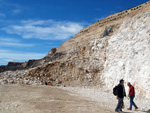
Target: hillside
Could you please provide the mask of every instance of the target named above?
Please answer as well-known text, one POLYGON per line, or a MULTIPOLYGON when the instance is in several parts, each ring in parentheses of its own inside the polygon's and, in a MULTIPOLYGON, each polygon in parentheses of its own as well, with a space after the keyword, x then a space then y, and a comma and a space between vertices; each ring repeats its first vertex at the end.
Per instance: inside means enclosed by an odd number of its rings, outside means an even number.
POLYGON ((33 63, 26 62, 26 65, 22 65, 25 67, 8 66, 1 66, 0 70, 2 70, 0 74, 0 83, 3 84, 17 83, 18 84, 45 84, 45 82, 51 82, 52 85, 63 86, 73 86, 96 87, 107 87, 108 90, 112 90, 112 87, 116 85, 120 79, 124 78, 126 82, 129 81, 134 84, 137 90, 137 94, 140 94, 150 98, 150 63, 150 24, 150 2, 147 2, 138 6, 115 14, 109 16, 87 27, 82 30, 71 39, 65 42, 58 48, 54 48, 42 59, 31 62, 33 63))

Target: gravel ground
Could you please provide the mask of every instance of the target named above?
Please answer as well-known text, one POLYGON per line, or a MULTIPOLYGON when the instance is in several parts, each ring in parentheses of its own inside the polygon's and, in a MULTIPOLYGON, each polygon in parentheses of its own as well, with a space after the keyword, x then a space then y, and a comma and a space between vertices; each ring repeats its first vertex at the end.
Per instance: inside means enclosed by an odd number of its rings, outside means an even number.
MULTIPOLYGON (((107 91, 103 89, 86 88, 70 87, 59 87, 41 86, 37 86, 17 85, 1 85, 0 88, 0 113, 113 113, 117 103, 117 101, 115 97, 112 93, 107 91)), ((143 97, 138 97, 134 98, 137 105, 138 105, 139 109, 138 111, 127 111, 126 109, 129 105, 129 101, 126 97, 125 99, 125 106, 124 113, 149 113, 147 112, 150 108, 150 100, 143 97)))
MULTIPOLYGON (((98 89, 94 88, 86 88, 70 87, 64 87, 60 88, 63 89, 79 95, 86 99, 89 99, 87 100, 98 102, 98 104, 104 108, 114 111, 115 108, 117 104, 117 100, 115 96, 110 92, 101 88, 98 89)), ((135 102, 139 108, 140 109, 136 111, 132 110, 134 111, 129 111, 125 110, 129 107, 129 99, 127 98, 124 99, 125 107, 123 110, 125 113, 147 113, 150 108, 150 99, 145 98, 141 96, 136 96, 135 98, 135 102)))
POLYGON ((1 85, 0 88, 0 113, 113 113, 113 111, 102 106, 97 102, 85 98, 76 93, 61 89, 56 87, 42 86, 35 86, 11 85, 1 85))

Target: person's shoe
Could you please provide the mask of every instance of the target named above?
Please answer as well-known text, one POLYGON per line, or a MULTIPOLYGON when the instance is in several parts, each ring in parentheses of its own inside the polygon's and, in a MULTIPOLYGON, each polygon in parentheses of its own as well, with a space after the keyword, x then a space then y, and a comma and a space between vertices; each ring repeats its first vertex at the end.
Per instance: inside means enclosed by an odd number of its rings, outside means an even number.
POLYGON ((123 113, 122 109, 121 111, 120 109, 119 113, 123 113))
POLYGON ((138 107, 134 109, 136 110, 135 111, 139 108, 138 107))
POLYGON ((132 110, 129 108, 127 108, 127 110, 132 110))
POLYGON ((120 110, 115 110, 115 112, 120 112, 120 110))

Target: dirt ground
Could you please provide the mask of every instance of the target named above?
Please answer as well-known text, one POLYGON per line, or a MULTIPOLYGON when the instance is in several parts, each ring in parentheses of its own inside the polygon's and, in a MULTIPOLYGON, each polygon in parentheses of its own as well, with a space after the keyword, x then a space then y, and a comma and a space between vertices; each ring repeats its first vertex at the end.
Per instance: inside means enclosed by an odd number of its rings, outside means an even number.
POLYGON ((0 113, 112 113, 114 112, 101 106, 97 103, 98 102, 88 100, 77 94, 66 91, 59 88, 46 86, 29 86, 11 85, 7 85, 3 86, 0 86, 0 113))

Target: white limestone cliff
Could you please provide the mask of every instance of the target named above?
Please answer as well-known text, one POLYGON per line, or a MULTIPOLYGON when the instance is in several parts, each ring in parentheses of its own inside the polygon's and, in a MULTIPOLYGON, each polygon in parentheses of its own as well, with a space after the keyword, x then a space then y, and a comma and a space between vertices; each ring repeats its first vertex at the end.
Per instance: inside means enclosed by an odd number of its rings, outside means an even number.
POLYGON ((121 78, 125 79, 126 82, 130 82, 135 85, 137 92, 150 98, 150 11, 149 11, 128 19, 121 24, 119 31, 116 32, 109 38, 108 42, 108 46, 106 52, 107 53, 106 57, 106 61, 104 65, 104 69, 102 78, 109 89, 112 89, 112 86, 116 85, 121 78))

